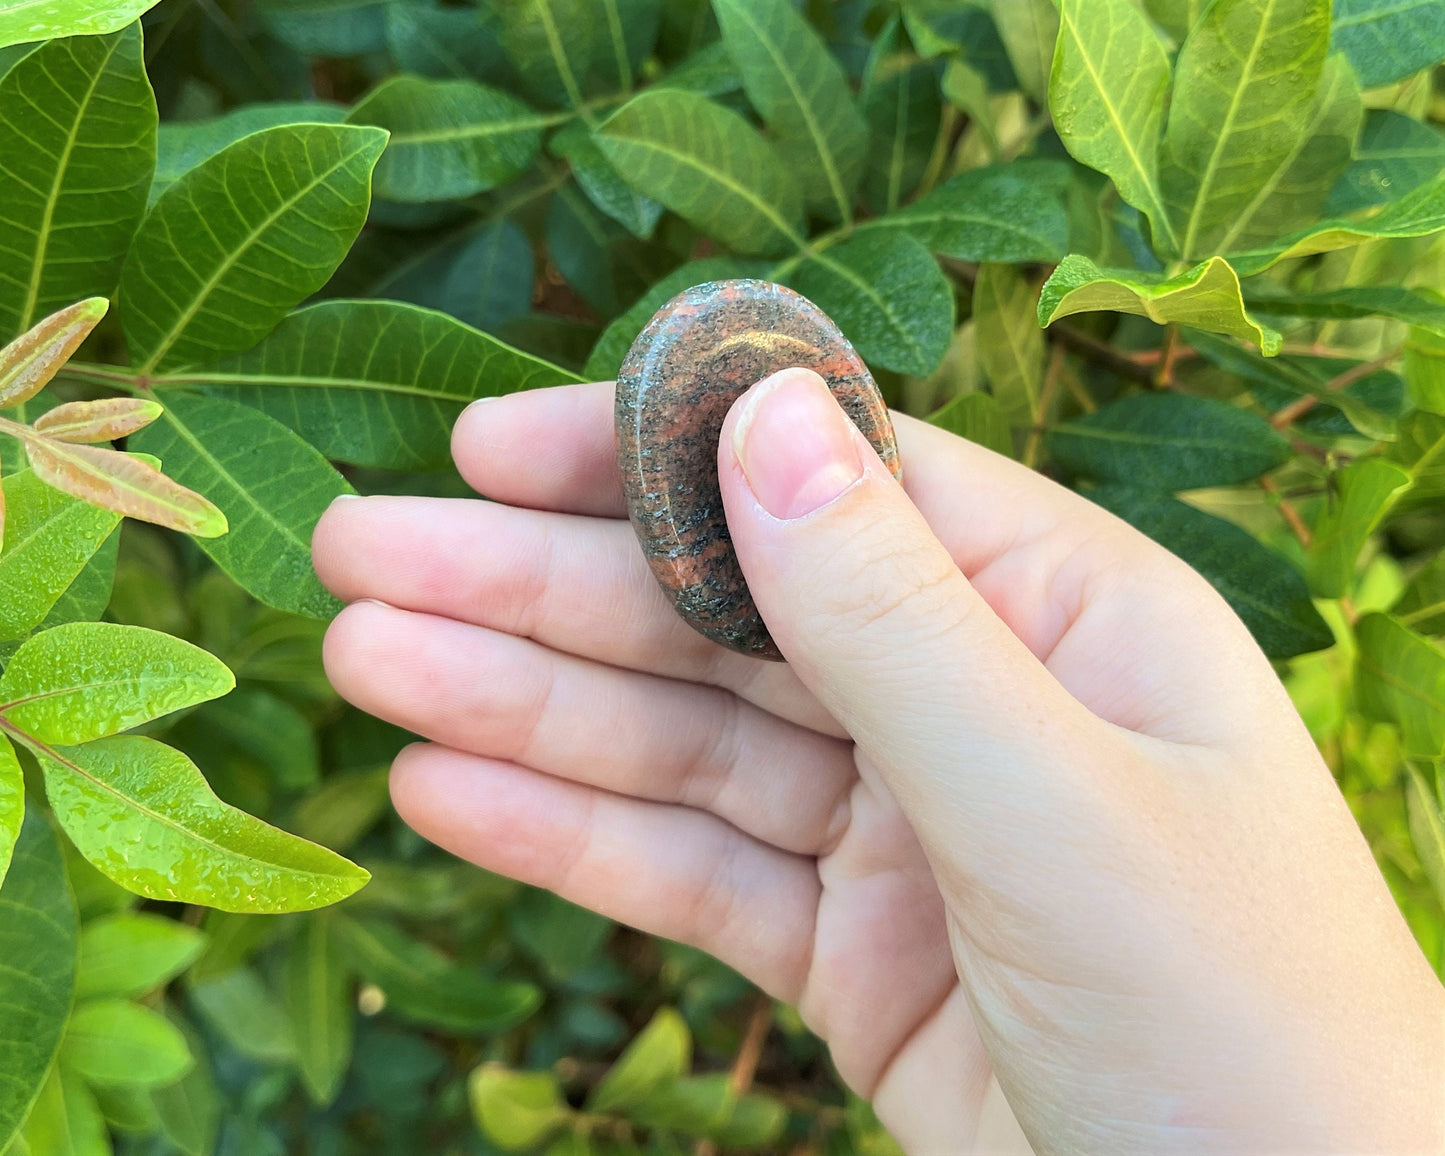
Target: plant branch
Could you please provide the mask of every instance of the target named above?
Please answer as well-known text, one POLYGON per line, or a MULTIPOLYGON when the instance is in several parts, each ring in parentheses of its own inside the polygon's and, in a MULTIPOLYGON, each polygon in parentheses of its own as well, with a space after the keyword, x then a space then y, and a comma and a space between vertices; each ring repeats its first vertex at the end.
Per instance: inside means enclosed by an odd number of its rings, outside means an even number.
MULTIPOLYGON (((1337 392, 1381 369, 1400 355, 1401 349, 1397 348, 1371 361, 1356 364, 1325 383, 1321 392, 1337 392)), ((1269 421, 1275 429, 1285 429, 1320 403, 1324 399, 1311 395, 1299 398, 1279 410, 1269 421)))
POLYGON ((1301 516, 1290 501, 1279 490, 1277 486, 1270 478, 1260 477, 1259 484, 1274 501, 1291 530, 1306 550, 1310 548, 1312 537, 1311 532, 1301 516))
POLYGON ((1024 465, 1034 469, 1041 451, 1044 428, 1055 403, 1060 385, 1064 364, 1065 348, 1061 345, 1053 345, 1048 367, 1027 438, 1022 460, 1024 465))

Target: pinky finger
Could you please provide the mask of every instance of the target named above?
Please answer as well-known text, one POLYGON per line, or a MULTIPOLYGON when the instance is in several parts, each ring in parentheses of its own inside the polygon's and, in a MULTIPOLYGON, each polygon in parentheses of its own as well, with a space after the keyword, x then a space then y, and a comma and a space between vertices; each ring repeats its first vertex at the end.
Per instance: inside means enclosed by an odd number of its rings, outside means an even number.
POLYGON ((554 777, 512 763, 418 743, 401 752, 392 768, 392 798, 402 818, 428 840, 484 868, 552 891, 566 899, 643 931, 687 943, 719 958, 777 998, 795 1002, 801 992, 810 953, 820 886, 814 861, 758 842, 712 815, 691 808, 636 799, 554 777))

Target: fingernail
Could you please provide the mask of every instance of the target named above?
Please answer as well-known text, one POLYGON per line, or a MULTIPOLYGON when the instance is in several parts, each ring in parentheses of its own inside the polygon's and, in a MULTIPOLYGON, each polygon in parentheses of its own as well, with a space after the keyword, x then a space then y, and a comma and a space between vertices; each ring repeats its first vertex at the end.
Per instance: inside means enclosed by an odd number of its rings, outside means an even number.
POLYGON ((475 399, 464 408, 467 410, 472 410, 480 407, 486 404, 499 400, 498 396, 483 396, 475 399))
POLYGON ((763 508, 779 519, 793 519, 806 515, 835 499, 862 475, 863 467, 852 425, 821 378, 809 370, 791 369, 779 372, 755 385, 743 399, 742 409, 733 428, 733 449, 751 488, 763 508))
POLYGON ((335 504, 344 500, 358 499, 361 496, 357 494, 348 492, 344 492, 335 496, 331 504, 335 504))

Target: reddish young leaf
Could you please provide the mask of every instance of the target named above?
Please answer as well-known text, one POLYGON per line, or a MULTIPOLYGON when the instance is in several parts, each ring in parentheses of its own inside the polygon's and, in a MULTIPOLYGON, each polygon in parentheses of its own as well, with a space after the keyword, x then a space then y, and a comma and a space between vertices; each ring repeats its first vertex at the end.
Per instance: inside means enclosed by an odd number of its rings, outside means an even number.
POLYGON ((159 417, 163 410, 157 402, 139 398, 115 397, 91 401, 80 401, 63 404, 45 413, 34 421, 33 428, 51 440, 70 443, 91 443, 108 442, 134 433, 159 417))
POLYGON ((37 394, 68 360, 105 314, 109 303, 105 298, 95 297, 84 300, 52 314, 0 350, 0 408, 18 405, 37 394))
POLYGON ((49 485, 82 500, 122 514, 200 537, 216 537, 228 531, 224 514, 204 497, 180 485, 140 458, 109 449, 56 442, 27 430, 24 440, 27 456, 37 476, 49 485))

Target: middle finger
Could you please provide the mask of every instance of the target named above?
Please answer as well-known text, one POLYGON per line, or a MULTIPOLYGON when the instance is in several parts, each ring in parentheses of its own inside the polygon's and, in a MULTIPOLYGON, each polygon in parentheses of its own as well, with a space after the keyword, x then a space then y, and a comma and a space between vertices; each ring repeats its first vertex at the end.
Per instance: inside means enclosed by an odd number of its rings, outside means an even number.
POLYGON ((708 810, 740 829, 783 850, 809 855, 823 854, 834 845, 849 821, 848 797, 856 776, 850 744, 790 724, 719 689, 624 670, 557 653, 528 640, 452 620, 362 601, 341 612, 328 632, 325 645, 326 670, 337 691, 358 707, 447 746, 521 764, 543 772, 617 793, 708 810))
POLYGON ((612 665, 723 687, 780 718, 841 738, 846 734, 786 665, 734 654, 698 634, 681 620, 651 574, 628 521, 528 510, 477 500, 378 496, 337 501, 324 515, 313 536, 313 558, 322 581, 344 602, 370 597, 408 610, 443 616, 529 638, 558 650, 612 665))

